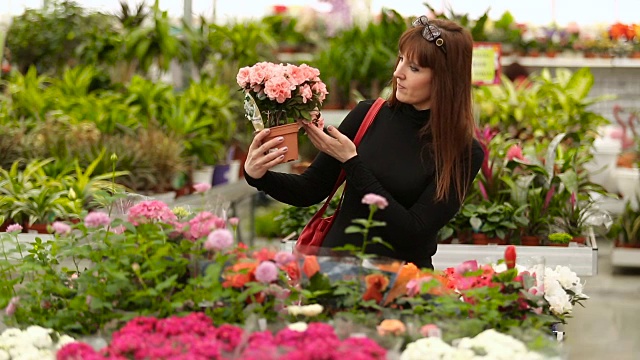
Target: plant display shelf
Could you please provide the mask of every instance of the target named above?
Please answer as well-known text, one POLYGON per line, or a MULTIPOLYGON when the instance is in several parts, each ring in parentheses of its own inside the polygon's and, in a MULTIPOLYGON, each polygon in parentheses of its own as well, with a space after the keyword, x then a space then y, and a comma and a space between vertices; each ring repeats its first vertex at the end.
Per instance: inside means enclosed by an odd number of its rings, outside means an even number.
MULTIPOLYGON (((546 266, 554 268, 558 265, 567 266, 579 276, 595 276, 598 272, 598 248, 594 233, 590 230, 588 236, 586 245, 582 247, 573 242, 567 247, 543 246, 524 246, 516 245, 517 256, 524 259, 535 256, 540 256, 544 257, 546 266)), ((506 246, 499 245, 438 244, 438 248, 437 252, 433 257, 433 262, 435 269, 444 269, 450 267, 454 267, 463 262, 469 260, 476 260, 480 263, 486 263, 490 261, 495 261, 503 257, 506 246)), ((640 262, 640 258, 636 261, 640 262)), ((640 248, 638 253, 640 255, 640 248)))
POLYGON ((633 248, 613 247, 611 250, 611 263, 613 266, 632 267, 640 267, 640 248, 633 248))
POLYGON ((526 67, 546 67, 581 68, 585 67, 594 68, 640 68, 640 59, 624 58, 593 58, 573 57, 569 56, 565 57, 556 57, 552 58, 543 56, 535 57, 506 56, 501 58, 501 65, 507 65, 515 61, 526 67))

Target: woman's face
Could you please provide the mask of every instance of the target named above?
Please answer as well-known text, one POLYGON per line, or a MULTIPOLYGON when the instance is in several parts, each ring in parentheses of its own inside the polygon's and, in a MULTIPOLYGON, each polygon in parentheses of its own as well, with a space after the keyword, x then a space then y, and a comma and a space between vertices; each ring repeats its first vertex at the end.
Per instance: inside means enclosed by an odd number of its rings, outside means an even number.
POLYGON ((430 68, 421 67, 415 62, 405 57, 404 54, 400 54, 398 63, 393 75, 397 83, 396 98, 400 101, 404 103, 413 105, 416 109, 421 110, 429 109, 431 105, 431 84, 433 72, 430 68))

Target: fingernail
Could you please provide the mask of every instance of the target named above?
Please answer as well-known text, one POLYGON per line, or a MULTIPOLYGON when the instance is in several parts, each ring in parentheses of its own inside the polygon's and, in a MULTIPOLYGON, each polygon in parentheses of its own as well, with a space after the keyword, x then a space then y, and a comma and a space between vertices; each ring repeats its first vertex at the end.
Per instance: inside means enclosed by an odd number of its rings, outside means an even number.
POLYGON ((306 125, 310 124, 309 123, 309 121, 305 120, 303 120, 302 123, 306 125))
POLYGON ((279 142, 281 142, 285 139, 282 137, 278 137, 277 140, 279 142))
POLYGON ((284 146, 286 147, 282 147, 281 149, 284 153, 285 152, 288 150, 288 147, 284 146))
POLYGON ((268 127, 266 130, 265 128, 265 133, 268 133, 266 134, 270 133, 270 129, 268 127))

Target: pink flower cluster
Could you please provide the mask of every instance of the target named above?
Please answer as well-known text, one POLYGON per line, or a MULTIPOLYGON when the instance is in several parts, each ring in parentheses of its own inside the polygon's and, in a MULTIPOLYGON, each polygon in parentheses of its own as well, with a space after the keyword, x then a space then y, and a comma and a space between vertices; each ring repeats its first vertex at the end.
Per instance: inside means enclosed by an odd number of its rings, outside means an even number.
POLYGON ((110 345, 99 352, 94 351, 90 346, 82 343, 72 343, 63 347, 57 354, 57 360, 150 359, 262 359, 266 360, 273 359, 337 359, 352 358, 365 360, 386 358, 386 350, 369 338, 349 338, 343 341, 337 337, 332 326, 322 323, 311 323, 304 332, 285 329, 275 334, 267 331, 255 332, 247 336, 240 327, 226 324, 216 328, 208 317, 202 313, 192 313, 184 317, 173 317, 165 319, 159 319, 148 317, 139 317, 132 320, 120 330, 114 334, 110 345))
POLYGON ((210 212, 202 211, 193 218, 183 225, 183 233, 186 238, 192 240, 196 240, 200 238, 207 237, 213 230, 226 228, 226 221, 210 212))
POLYGON ((109 225, 111 222, 109 215, 103 212, 97 211, 93 212, 90 212, 84 219, 85 226, 89 228, 96 228, 109 225))
POLYGON ((309 113, 320 108, 328 93, 326 86, 319 77, 320 73, 318 69, 309 66, 305 64, 298 66, 290 64, 276 64, 268 62, 261 62, 249 67, 244 67, 239 70, 236 79, 239 86, 252 95, 261 111, 270 110, 285 110, 296 109, 298 113, 303 112, 309 113))
POLYGON ((170 223, 178 218, 164 202, 156 200, 151 200, 149 201, 143 201, 131 207, 128 211, 128 221, 136 226, 143 223, 147 223, 156 221, 160 221, 170 223))

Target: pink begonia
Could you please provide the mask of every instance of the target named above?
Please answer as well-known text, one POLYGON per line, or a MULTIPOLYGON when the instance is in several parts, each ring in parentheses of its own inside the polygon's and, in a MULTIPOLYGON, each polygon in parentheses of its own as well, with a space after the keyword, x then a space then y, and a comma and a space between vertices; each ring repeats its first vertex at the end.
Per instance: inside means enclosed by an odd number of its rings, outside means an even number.
POLYGON ((293 261, 295 261, 296 257, 291 252, 287 251, 279 251, 279 252, 275 254, 274 259, 276 263, 277 264, 283 266, 293 261))
POLYGON ((63 222, 58 221, 54 221, 56 222, 53 222, 52 227, 53 231, 58 234, 63 235, 69 234, 71 231, 71 226, 63 222))
POLYGON ((98 211, 94 211, 96 212, 91 212, 85 217, 84 222, 86 227, 91 228, 95 228, 108 225, 112 222, 108 214, 98 211))
POLYGON ((19 224, 12 224, 7 227, 6 231, 10 233, 13 232, 19 232, 23 230, 23 227, 19 224))
POLYGON ((218 251, 226 249, 232 246, 234 242, 233 235, 229 230, 225 229, 216 229, 211 232, 207 237, 207 239, 204 244, 204 248, 210 251, 218 251))
POLYGON ((232 226, 238 226, 240 219, 237 217, 232 217, 228 219, 229 224, 232 226))
POLYGON ((193 185, 193 187, 196 193, 204 193, 211 189, 211 185, 207 183, 197 183, 193 185))
POLYGON ((221 218, 207 211, 204 211, 197 214, 193 219, 189 220, 187 224, 184 225, 184 235, 187 239, 194 240, 208 236, 212 231, 216 229, 223 228, 226 226, 224 219, 221 218))
POLYGON ((524 157, 523 152, 521 147, 517 145, 512 145, 508 150, 506 154, 507 160, 510 161, 514 159, 524 160, 524 157))
POLYGON ((129 222, 137 226, 140 224, 156 221, 170 223, 174 222, 177 218, 175 214, 171 210, 164 202, 156 200, 146 200, 148 201, 143 201, 131 207, 128 211, 127 217, 129 222))
POLYGON ((379 195, 371 193, 369 193, 363 197, 362 202, 364 204, 370 205, 374 205, 379 209, 385 209, 388 205, 388 201, 383 197, 379 195))
POLYGON ((20 298, 18 297, 12 297, 9 302, 5 310, 6 315, 8 316, 12 316, 15 312, 18 306, 18 305, 20 298))
POLYGON ((275 263, 271 261, 262 261, 258 266, 255 271, 255 277, 259 282, 266 283, 270 283, 274 281, 278 278, 278 269, 275 263))

